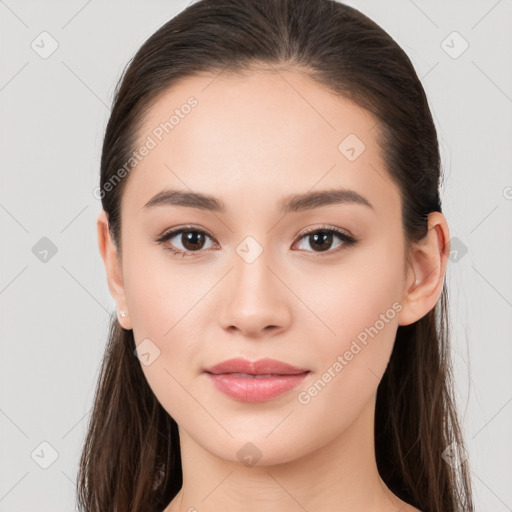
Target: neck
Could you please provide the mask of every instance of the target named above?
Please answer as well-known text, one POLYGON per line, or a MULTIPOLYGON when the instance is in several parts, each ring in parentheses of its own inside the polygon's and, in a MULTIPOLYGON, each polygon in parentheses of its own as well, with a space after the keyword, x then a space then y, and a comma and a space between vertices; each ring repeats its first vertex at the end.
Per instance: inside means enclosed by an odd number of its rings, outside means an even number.
POLYGON ((200 511, 205 512, 233 512, 241 510, 245 512, 280 512, 284 509, 291 512, 307 512, 323 511, 352 512, 357 509, 369 512, 415 511, 392 494, 381 479, 377 469, 374 445, 374 419, 375 401, 372 400, 358 418, 344 432, 320 447, 299 458, 275 464, 246 466, 239 461, 235 462, 220 458, 198 444, 180 428, 180 437, 183 477, 183 487, 164 512, 200 511))

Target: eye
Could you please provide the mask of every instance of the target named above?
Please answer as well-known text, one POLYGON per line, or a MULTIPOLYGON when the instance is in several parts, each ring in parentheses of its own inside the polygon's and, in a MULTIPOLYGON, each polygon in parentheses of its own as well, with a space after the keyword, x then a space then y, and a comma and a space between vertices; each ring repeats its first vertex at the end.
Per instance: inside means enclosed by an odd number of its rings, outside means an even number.
POLYGON ((159 243, 163 244, 166 249, 171 251, 173 255, 182 257, 193 256, 195 252, 199 252, 204 246, 206 238, 212 238, 204 231, 196 228, 192 227, 184 227, 165 233, 155 241, 159 243), (177 243, 182 245, 183 248, 176 248, 172 246, 175 244, 166 244, 164 243, 172 240, 173 238, 177 238, 177 243))
POLYGON ((333 241, 333 237, 337 237, 341 242, 337 247, 344 245, 349 246, 354 245, 358 242, 354 237, 336 228, 328 227, 323 227, 319 228, 311 229, 300 235, 299 241, 305 238, 311 248, 317 248, 312 252, 330 252, 328 253, 339 252, 336 250, 328 250, 331 248, 333 241))
MULTIPOLYGON (((190 226, 169 231, 160 236, 156 241, 164 245, 165 249, 171 251, 174 256, 186 257, 193 256, 204 248, 206 239, 213 239, 210 235, 203 230, 190 226), (175 238, 178 239, 173 243, 166 243, 175 238), (176 248, 176 244, 181 244, 182 248, 176 248)), ((308 252, 326 252, 330 253, 337 252, 337 250, 329 250, 333 242, 333 236, 338 238, 341 242, 338 246, 349 246, 354 245, 358 242, 354 237, 336 228, 328 227, 323 227, 308 230, 300 236, 299 241, 306 239, 313 250, 308 252)))

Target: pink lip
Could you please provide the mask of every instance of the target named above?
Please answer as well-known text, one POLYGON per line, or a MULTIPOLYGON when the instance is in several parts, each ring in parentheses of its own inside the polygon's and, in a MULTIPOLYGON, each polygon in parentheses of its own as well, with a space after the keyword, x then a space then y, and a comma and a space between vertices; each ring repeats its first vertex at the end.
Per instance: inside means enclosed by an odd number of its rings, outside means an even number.
POLYGON ((240 358, 227 360, 204 370, 217 389, 229 396, 242 401, 253 402, 260 402, 272 399, 297 386, 307 375, 310 371, 306 369, 298 368, 283 362, 271 359, 263 359, 253 362, 240 358))

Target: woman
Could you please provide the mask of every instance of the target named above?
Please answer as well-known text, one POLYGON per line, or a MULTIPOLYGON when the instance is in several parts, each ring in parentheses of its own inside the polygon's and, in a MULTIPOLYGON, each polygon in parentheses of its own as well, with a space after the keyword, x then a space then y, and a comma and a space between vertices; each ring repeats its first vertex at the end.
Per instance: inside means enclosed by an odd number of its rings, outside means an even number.
POLYGON ((449 246, 449 231, 439 197, 440 161, 436 131, 424 91, 408 57, 385 31, 354 8, 328 0, 200 0, 161 27, 138 51, 120 81, 104 140, 99 191, 103 208, 97 220, 98 239, 111 293, 117 305, 81 461, 78 483, 79 506, 85 511, 303 511, 448 511, 472 509, 469 473, 453 397, 448 344, 445 276, 449 246))

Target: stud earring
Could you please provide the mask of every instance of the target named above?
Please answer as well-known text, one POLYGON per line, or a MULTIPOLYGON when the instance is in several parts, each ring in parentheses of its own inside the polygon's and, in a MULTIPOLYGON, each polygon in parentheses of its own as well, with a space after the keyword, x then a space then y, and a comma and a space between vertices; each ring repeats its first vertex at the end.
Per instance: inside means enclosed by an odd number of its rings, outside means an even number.
POLYGON ((124 311, 120 311, 119 314, 120 312, 120 316, 124 318, 125 316, 126 318, 127 313, 124 311))

